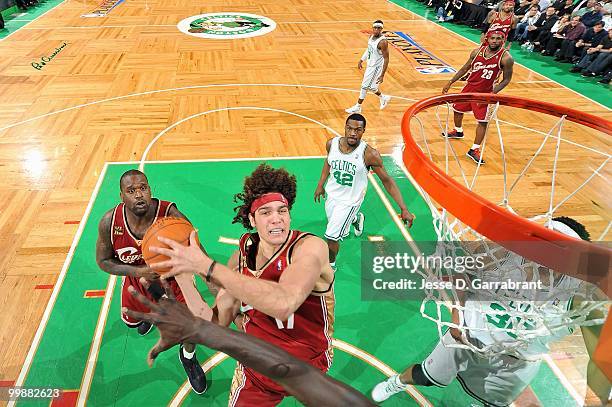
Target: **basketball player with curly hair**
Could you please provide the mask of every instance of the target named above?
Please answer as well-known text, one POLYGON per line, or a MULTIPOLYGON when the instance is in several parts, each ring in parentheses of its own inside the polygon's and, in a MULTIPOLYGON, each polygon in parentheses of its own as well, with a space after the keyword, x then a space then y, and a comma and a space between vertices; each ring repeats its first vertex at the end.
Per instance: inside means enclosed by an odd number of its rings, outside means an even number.
MULTIPOLYGON (((309 233, 291 229, 291 209, 296 199, 296 178, 284 169, 276 169, 262 163, 245 179, 243 191, 235 195, 237 205, 234 223, 240 223, 249 231, 239 239, 239 250, 232 255, 227 267, 208 257, 198 246, 193 232, 188 246, 160 237, 160 241, 169 245, 171 249, 151 248, 154 252, 168 256, 169 260, 155 264, 152 268, 172 268, 164 279, 184 273, 197 274, 220 287, 213 313, 213 322, 226 326, 232 322, 241 310, 243 314, 242 331, 278 347, 323 372, 327 372, 332 362, 331 338, 334 318, 333 273, 329 263, 327 244, 321 239, 309 233)), ((238 363, 233 379, 229 402, 229 406, 275 406, 290 394, 281 385, 252 369, 238 363)), ((151 353, 155 355, 164 349, 155 347, 151 353)))

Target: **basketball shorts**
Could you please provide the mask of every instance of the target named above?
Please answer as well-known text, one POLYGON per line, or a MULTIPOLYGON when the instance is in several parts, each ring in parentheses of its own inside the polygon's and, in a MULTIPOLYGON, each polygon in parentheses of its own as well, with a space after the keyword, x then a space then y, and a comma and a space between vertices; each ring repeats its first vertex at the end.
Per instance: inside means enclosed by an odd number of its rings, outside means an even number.
POLYGON ((512 403, 523 391, 537 374, 541 361, 527 361, 507 355, 496 355, 492 357, 483 357, 470 350, 446 346, 442 343, 456 343, 448 331, 422 364, 422 369, 426 377, 435 385, 439 387, 444 387, 450 384, 454 378, 458 380, 466 393, 486 405, 497 406, 506 406, 512 403))
POLYGON ((492 109, 489 109, 489 104, 485 104, 472 102, 460 102, 452 105, 453 110, 459 113, 464 113, 472 111, 477 121, 485 123, 489 121, 492 113, 492 109))
MULTIPOLYGON (((244 367, 241 363, 237 363, 231 386, 228 407, 272 407, 278 405, 283 399, 289 395, 283 387, 274 381, 265 376, 258 373, 250 368, 244 367)), ((329 370, 329 362, 325 353, 308 363, 325 373, 329 370)))
POLYGON ((365 70, 363 80, 361 86, 362 89, 367 91, 378 92, 378 84, 377 82, 381 75, 383 70, 383 65, 379 66, 375 66, 373 67, 367 66, 365 70))
POLYGON ((328 196, 325 202, 325 208, 328 221, 325 236, 329 240, 336 241, 340 241, 347 237, 350 231, 351 224, 354 222, 356 216, 359 211, 362 201, 355 205, 347 204, 336 200, 328 196))
MULTIPOLYGON (((131 285, 141 294, 150 300, 156 302, 152 295, 140 283, 136 277, 126 276, 122 278, 121 303, 121 307, 125 307, 130 310, 143 313, 147 313, 151 310, 141 303, 129 293, 128 288, 131 285)), ((178 302, 185 303, 185 300, 176 280, 173 278, 168 280, 171 288, 178 302)), ((140 325, 141 321, 132 318, 122 313, 121 314, 121 318, 126 325, 133 328, 140 325)))

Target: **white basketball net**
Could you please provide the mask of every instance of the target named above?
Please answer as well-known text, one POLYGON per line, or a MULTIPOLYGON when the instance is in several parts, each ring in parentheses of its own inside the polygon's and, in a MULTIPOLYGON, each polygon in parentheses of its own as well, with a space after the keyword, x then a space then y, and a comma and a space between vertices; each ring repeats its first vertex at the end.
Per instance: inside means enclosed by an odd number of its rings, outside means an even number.
MULTIPOLYGON (((539 283, 542 289, 496 289, 466 290, 461 300, 457 290, 425 290, 426 295, 421 305, 421 314, 436 324, 441 339, 450 327, 459 331, 464 342, 442 341, 448 346, 470 349, 486 356, 501 353, 510 354, 529 359, 545 352, 547 343, 565 336, 578 326, 602 324, 605 319, 586 319, 593 310, 606 311, 611 303, 594 296, 597 291, 593 285, 582 281, 580 288, 575 287, 577 280, 543 267, 490 241, 439 206, 421 189, 421 193, 430 207, 438 241, 437 256, 483 256, 485 267, 465 271, 465 277, 470 280, 493 281, 511 276, 514 281, 539 283), (457 311, 458 321, 453 322, 450 316, 451 309, 457 311), (573 303, 575 309, 568 309, 573 303)), ((604 171, 610 160, 610 155, 563 139, 561 133, 565 123, 565 116, 558 120, 547 133, 498 119, 500 104, 490 106, 492 112, 487 136, 480 150, 485 159, 487 138, 493 139, 492 129, 496 128, 499 152, 503 174, 499 175, 502 195, 497 204, 514 213, 520 213, 512 207, 512 195, 547 146, 549 155, 554 157, 548 180, 549 193, 540 204, 542 211, 527 218, 542 223, 552 219, 559 208, 604 171), (559 199, 556 195, 561 141, 575 145, 571 148, 585 148, 601 156, 601 163, 591 162, 591 172, 577 188, 559 199), (502 125, 525 131, 523 137, 540 137, 542 141, 527 161, 519 175, 511 183, 508 176, 502 125), (554 154, 549 152, 554 143, 554 154)), ((439 134, 451 130, 449 119, 453 115, 449 104, 441 106, 435 108, 437 127, 419 117, 423 112, 415 115, 411 124, 415 140, 427 156, 448 174, 472 191, 477 187, 481 167, 459 159, 456 149, 464 146, 452 146, 457 142, 442 138, 439 134), (442 120, 439 113, 446 109, 446 119, 442 120), (431 131, 438 132, 433 138, 427 136, 431 131), (473 173, 467 174, 467 164, 473 173), (427 132, 423 122, 429 125, 427 132), (440 146, 444 142, 443 153, 440 146)), ((423 275, 424 279, 435 281, 447 281, 458 275, 454 271, 439 267, 429 267, 423 275)), ((598 240, 604 240, 612 223, 608 218, 607 226, 598 240)), ((476 191, 485 198, 491 200, 485 192, 476 191)))

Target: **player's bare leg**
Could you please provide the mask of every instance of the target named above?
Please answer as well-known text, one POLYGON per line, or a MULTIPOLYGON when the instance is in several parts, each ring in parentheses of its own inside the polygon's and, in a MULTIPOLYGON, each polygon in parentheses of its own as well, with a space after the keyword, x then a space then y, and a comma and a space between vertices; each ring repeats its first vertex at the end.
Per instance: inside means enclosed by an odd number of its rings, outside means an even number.
POLYGON ((339 251, 340 246, 338 241, 334 241, 332 240, 326 239, 328 245, 329 255, 329 261, 333 268, 335 268, 335 263, 337 255, 339 251))
POLYGON ((453 119, 454 121, 454 130, 450 131, 447 133, 442 133, 442 136, 451 139, 461 139, 464 137, 462 125, 464 114, 456 111, 454 111, 453 119))
POLYGON ((481 165, 485 163, 485 162, 482 158, 480 149, 481 145, 484 140, 488 126, 488 122, 483 122, 479 121, 477 125, 476 131, 476 135, 474 143, 466 155, 476 162, 477 164, 481 165))

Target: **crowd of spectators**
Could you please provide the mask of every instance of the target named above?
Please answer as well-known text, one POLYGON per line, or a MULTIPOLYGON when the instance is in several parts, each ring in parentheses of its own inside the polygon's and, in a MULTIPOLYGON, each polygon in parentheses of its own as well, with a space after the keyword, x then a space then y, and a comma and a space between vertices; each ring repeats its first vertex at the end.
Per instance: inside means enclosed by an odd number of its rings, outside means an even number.
MULTIPOLYGON (((579 73, 586 77, 601 77, 598 81, 607 85, 612 77, 612 17, 612 0, 521 0, 515 6, 514 14, 520 19, 510 41, 519 43, 525 52, 537 52, 542 55, 553 57, 557 62, 572 64, 568 71, 575 73, 579 73)), ((415 0, 435 9, 438 21, 462 24, 481 29, 490 10, 498 10, 501 5, 497 0, 415 0)))

